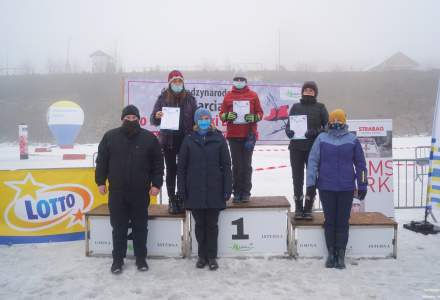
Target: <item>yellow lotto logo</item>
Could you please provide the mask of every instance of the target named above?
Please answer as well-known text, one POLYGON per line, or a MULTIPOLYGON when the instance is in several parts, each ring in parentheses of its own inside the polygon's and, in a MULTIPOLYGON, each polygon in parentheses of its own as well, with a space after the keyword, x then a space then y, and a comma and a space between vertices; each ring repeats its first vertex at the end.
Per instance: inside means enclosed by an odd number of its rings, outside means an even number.
POLYGON ((14 170, 8 171, 0 171, 0 244, 5 243, 38 242, 71 240, 84 238, 85 222, 85 213, 102 204, 107 202, 107 197, 99 194, 94 179, 94 168, 73 168, 69 169, 14 170))
POLYGON ((5 182, 6 185, 15 190, 15 194, 14 198, 7 207, 4 213, 4 218, 7 225, 14 229, 24 231, 36 231, 49 228, 64 222, 66 227, 69 228, 76 224, 84 226, 84 213, 91 209, 93 202, 93 197, 91 192, 84 186, 77 184, 64 184, 48 185, 36 181, 29 172, 23 180, 5 182))

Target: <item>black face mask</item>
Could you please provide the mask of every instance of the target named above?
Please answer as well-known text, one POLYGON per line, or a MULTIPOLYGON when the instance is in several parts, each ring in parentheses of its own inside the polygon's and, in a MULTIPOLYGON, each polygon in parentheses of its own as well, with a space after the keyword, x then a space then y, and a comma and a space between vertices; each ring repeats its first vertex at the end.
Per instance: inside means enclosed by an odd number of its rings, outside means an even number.
POLYGON ((122 126, 122 127, 124 131, 129 137, 133 136, 138 133, 140 129, 140 125, 138 120, 133 121, 125 120, 124 119, 122 126))
POLYGON ((302 95, 302 99, 307 102, 311 102, 316 101, 316 97, 314 96, 306 95, 302 95))

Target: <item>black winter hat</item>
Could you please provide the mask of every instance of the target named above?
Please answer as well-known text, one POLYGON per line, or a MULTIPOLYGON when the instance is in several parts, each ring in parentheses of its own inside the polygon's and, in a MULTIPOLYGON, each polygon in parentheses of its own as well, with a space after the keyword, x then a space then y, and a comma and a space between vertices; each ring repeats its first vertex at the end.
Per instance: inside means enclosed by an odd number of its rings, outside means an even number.
POLYGON ((124 119, 125 116, 129 115, 133 115, 137 116, 138 119, 140 119, 140 115, 139 111, 137 107, 133 105, 127 105, 122 111, 121 120, 124 119))
POLYGON ((315 92, 315 97, 319 96, 318 95, 318 89, 317 84, 313 81, 307 81, 305 82, 304 83, 302 87, 301 94, 302 96, 304 92, 304 91, 306 88, 310 88, 314 90, 315 92))

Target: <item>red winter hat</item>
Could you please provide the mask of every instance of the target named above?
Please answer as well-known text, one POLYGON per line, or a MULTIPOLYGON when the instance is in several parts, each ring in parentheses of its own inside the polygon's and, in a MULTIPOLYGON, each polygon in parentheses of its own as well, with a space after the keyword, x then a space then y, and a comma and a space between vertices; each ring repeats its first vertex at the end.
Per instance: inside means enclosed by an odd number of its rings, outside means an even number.
POLYGON ((182 81, 184 80, 183 76, 181 72, 177 70, 174 70, 170 72, 168 76, 168 81, 169 85, 174 79, 181 79, 182 81))

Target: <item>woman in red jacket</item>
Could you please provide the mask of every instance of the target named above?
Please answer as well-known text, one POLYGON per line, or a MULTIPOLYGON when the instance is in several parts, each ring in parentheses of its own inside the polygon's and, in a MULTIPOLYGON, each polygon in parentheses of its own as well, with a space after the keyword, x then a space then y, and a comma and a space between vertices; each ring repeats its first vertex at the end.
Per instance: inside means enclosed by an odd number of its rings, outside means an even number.
POLYGON ((237 204, 249 201, 252 184, 252 156, 257 134, 257 122, 261 120, 263 116, 263 111, 261 107, 258 95, 247 86, 247 77, 243 74, 236 74, 233 79, 233 85, 232 90, 225 95, 221 108, 220 113, 221 120, 227 123, 226 139, 228 139, 232 158, 233 182, 233 202, 237 204))

